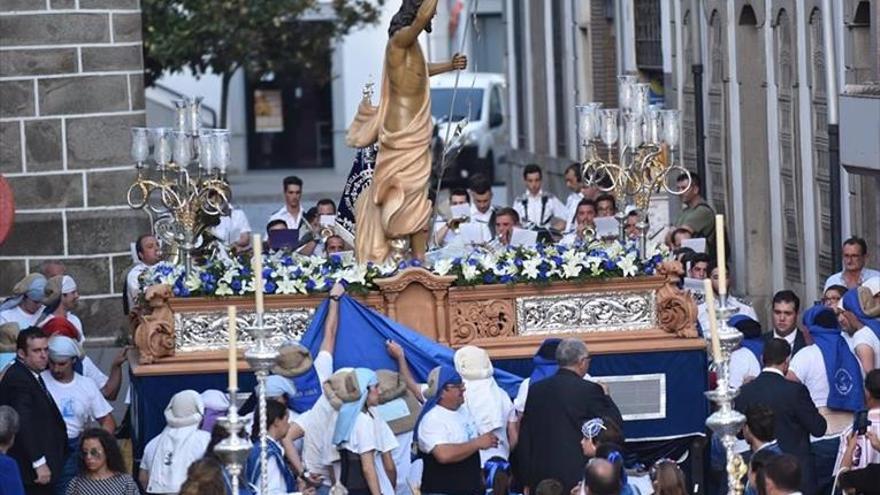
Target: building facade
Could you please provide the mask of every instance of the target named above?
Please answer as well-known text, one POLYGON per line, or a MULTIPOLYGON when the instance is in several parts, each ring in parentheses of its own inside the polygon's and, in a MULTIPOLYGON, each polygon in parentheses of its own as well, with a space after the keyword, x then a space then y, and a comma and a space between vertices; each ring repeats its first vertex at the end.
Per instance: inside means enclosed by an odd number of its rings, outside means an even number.
POLYGON ((9 237, 0 248, 0 297, 9 295, 14 284, 27 273, 38 272, 43 261, 60 260, 76 280, 81 297, 77 314, 82 321, 89 339, 118 336, 128 320, 122 311, 121 295, 127 269, 133 264, 129 245, 139 234, 151 231, 147 214, 127 207, 125 193, 135 174, 130 155, 129 127, 145 124, 141 30, 141 15, 138 0, 71 0, 33 1, 19 0, 0 3, 0 171, 11 185, 15 200, 15 220, 9 237))
MULTIPOLYGON (((545 166, 561 192, 559 172, 577 156, 574 105, 596 100, 606 107, 617 107, 616 74, 635 73, 652 85, 652 93, 668 107, 683 110, 683 160, 689 169, 698 171, 698 141, 703 145, 705 195, 716 210, 726 214, 733 242, 732 267, 737 291, 752 297, 759 314, 769 315, 769 301, 776 289, 793 288, 807 303, 819 297, 826 276, 841 269, 832 264, 831 180, 828 127, 829 97, 824 66, 832 59, 840 93, 848 85, 880 80, 878 73, 878 2, 874 0, 846 0, 830 2, 833 11, 824 13, 822 0, 658 0, 542 2, 507 0, 505 14, 508 32, 507 73, 511 90, 510 104, 514 129, 511 145, 519 149, 509 170, 509 182, 515 194, 522 190, 519 166, 533 161, 545 166), (702 136, 697 135, 695 66, 701 70, 702 136), (830 15, 836 58, 825 53, 823 16, 830 15)), ((844 167, 841 182, 843 240, 855 234, 869 241, 869 266, 879 266, 880 179, 857 167, 844 167)))

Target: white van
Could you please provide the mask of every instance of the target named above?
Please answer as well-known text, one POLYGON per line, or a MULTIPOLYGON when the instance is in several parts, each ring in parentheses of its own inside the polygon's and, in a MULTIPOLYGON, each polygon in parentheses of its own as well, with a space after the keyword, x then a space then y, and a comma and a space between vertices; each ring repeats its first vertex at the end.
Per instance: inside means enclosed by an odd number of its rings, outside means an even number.
MULTIPOLYGON (((506 84, 505 78, 502 74, 461 72, 453 109, 452 98, 455 85, 455 73, 449 72, 431 78, 431 111, 435 124, 437 148, 442 149, 450 122, 454 126, 466 116, 468 121, 461 133, 460 138, 454 141, 447 160, 442 182, 445 187, 465 187, 469 177, 477 173, 485 174, 491 181, 504 176, 499 169, 499 165, 506 163, 509 146, 509 132, 506 84)), ((439 173, 440 153, 435 153, 435 173, 439 173)), ((455 126, 449 132, 449 137, 452 142, 455 131, 455 126)))

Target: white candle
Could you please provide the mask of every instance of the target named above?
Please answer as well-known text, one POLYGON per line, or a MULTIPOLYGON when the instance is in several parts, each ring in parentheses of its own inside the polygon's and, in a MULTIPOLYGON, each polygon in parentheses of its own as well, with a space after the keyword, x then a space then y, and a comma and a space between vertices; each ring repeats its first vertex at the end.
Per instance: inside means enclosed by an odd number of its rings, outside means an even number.
POLYGON ((721 362, 722 358, 721 353, 720 342, 718 334, 714 296, 710 279, 704 279, 705 301, 707 306, 709 321, 713 360, 717 363, 721 362))
POLYGON ((727 295, 727 289, 726 255, 725 248, 724 221, 724 216, 719 214, 715 216, 716 224, 715 226, 717 263, 718 271, 718 291, 720 295, 727 295))
POLYGON ((262 240, 260 234, 253 234, 253 264, 256 313, 263 314, 263 295, 262 264, 262 240))
POLYGON ((229 342, 228 363, 228 374, 229 390, 237 390, 237 366, 238 362, 237 355, 237 341, 236 318, 236 306, 228 306, 228 338, 229 342))

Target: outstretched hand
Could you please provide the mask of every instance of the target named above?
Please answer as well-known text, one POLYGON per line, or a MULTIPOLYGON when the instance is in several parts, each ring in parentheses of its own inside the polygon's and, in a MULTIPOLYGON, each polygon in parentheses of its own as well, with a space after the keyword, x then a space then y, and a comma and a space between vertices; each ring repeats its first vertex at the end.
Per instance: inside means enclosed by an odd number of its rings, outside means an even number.
POLYGON ((394 359, 398 361, 404 359, 405 353, 404 349, 397 343, 392 340, 388 340, 386 343, 386 350, 390 356, 394 359))
POLYGON ((467 67, 467 56, 462 54, 457 53, 452 56, 451 63, 453 70, 465 70, 467 67))
POLYGON ((345 287, 340 282, 336 282, 331 289, 329 293, 331 297, 341 297, 344 293, 345 295, 345 287))

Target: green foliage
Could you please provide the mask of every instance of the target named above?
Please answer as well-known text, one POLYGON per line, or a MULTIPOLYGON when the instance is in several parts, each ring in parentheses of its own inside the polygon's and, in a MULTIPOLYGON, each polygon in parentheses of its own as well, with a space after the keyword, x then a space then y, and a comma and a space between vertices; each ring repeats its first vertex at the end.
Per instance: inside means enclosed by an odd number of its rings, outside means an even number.
POLYGON ((223 108, 221 112, 221 125, 225 125, 225 106, 229 80, 235 71, 242 67, 250 80, 257 80, 269 74, 292 76, 329 74, 328 66, 332 41, 363 25, 375 23, 379 17, 379 9, 385 0, 170 0, 142 0, 146 81, 148 86, 165 71, 177 72, 190 67, 197 77, 210 71, 223 77, 223 108))

